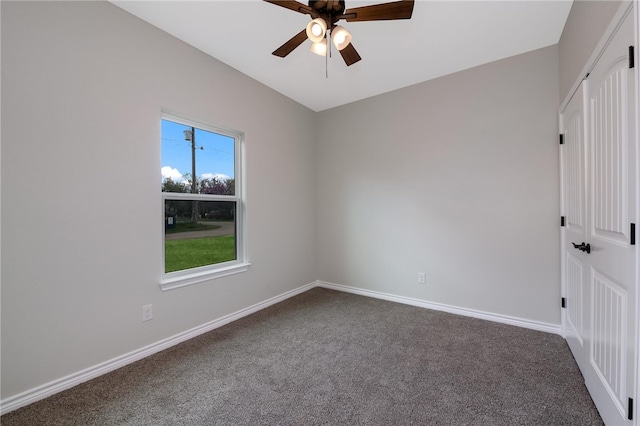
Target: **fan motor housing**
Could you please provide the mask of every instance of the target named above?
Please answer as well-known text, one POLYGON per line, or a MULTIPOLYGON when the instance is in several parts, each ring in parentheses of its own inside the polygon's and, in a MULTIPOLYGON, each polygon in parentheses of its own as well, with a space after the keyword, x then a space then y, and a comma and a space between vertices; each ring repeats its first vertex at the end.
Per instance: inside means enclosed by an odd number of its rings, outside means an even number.
POLYGON ((309 0, 308 5, 319 12, 323 13, 327 13, 331 15, 342 14, 345 9, 345 1, 341 0, 332 2, 329 2, 326 0, 309 0), (332 3, 332 7, 329 9, 326 7, 331 3, 332 3))

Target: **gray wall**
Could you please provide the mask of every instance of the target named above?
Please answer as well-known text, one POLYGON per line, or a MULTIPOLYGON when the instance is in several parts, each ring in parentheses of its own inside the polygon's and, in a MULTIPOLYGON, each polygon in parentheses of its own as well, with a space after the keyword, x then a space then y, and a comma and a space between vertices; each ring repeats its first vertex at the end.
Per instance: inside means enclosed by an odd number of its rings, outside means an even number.
POLYGON ((313 112, 106 2, 4 2, 2 8, 2 355, 2 399, 129 352, 315 281, 315 163, 313 139, 308 136, 316 118, 313 112), (161 108, 168 108, 193 119, 246 132, 249 272, 162 293, 158 285, 161 271, 160 124, 161 108), (141 323, 141 305, 154 304, 154 321, 141 323))
POLYGON ((319 280, 460 307, 553 324, 560 323, 559 215, 558 128, 558 51, 555 45, 320 113, 318 148, 318 259, 319 280), (426 271, 427 285, 417 284, 417 272, 426 271))
POLYGON ((563 101, 578 78, 585 77, 580 74, 603 34, 622 2, 618 0, 597 1, 589 0, 574 0, 573 4, 559 43, 560 61, 559 65, 560 83, 560 101, 563 101))

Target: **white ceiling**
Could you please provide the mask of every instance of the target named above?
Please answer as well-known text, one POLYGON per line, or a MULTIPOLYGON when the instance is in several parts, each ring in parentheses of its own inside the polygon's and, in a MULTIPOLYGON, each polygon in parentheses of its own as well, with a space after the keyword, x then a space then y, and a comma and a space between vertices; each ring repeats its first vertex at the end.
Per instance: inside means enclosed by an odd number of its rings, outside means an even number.
MULTIPOLYGON (((362 57, 361 61, 347 68, 338 51, 328 60, 309 51, 310 41, 306 41, 284 59, 271 55, 272 51, 303 29, 311 17, 258 0, 210 1, 113 1, 114 4, 315 111, 320 111, 518 54, 555 44, 559 41, 573 0, 520 0, 492 1, 480 0, 416 1, 411 20, 340 23, 352 33, 352 43, 362 57)), ((388 2, 384 0, 374 1, 346 0, 346 8, 388 2)))

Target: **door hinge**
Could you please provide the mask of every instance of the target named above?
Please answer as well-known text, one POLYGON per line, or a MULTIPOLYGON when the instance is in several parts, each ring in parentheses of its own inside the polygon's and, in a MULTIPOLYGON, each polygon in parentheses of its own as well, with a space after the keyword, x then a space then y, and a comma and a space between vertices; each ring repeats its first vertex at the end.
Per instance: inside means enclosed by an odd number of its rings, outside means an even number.
POLYGON ((633 398, 628 398, 628 420, 633 420, 633 398))
POLYGON ((634 54, 634 46, 629 46, 629 69, 633 69, 635 67, 634 54))
POLYGON ((636 227, 635 223, 630 223, 630 245, 636 245, 636 227))
POLYGON ((561 299, 561 306, 562 308, 566 308, 566 299, 567 298, 563 297, 561 299))
POLYGON ((561 216, 561 227, 565 227, 565 225, 566 221, 565 216, 561 216))
POLYGON ((560 134, 559 137, 559 144, 562 145, 564 144, 564 134, 560 134))

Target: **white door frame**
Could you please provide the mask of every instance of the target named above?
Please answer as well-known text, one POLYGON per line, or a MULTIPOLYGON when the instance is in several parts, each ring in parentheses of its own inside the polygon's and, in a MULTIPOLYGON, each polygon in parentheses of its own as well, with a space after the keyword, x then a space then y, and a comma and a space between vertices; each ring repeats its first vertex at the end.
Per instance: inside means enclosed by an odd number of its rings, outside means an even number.
MULTIPOLYGON (((635 8, 635 68, 639 67, 638 61, 640 52, 640 5, 638 0, 634 0, 635 8)), ((640 266, 636 267, 636 292, 637 298, 636 302, 639 309, 636 310, 636 330, 640 330, 640 266)), ((640 399, 639 395, 640 379, 640 339, 637 339, 638 342, 636 350, 636 371, 637 375, 635 383, 635 395, 640 399)), ((640 118, 636 122, 635 136, 636 144, 636 164, 640 164, 640 118)), ((640 71, 636 71, 635 78, 636 76, 636 112, 640 114, 640 71)), ((640 196, 636 196, 636 218, 634 218, 637 227, 640 227, 640 196)), ((635 409, 634 422, 635 426, 640 424, 640 411, 637 406, 640 401, 635 400, 635 409)), ((640 188, 640 166, 636 174, 636 188, 640 188)), ((640 265, 640 248, 637 251, 637 260, 636 264, 640 265)), ((638 233, 638 228, 635 232, 638 233)))

